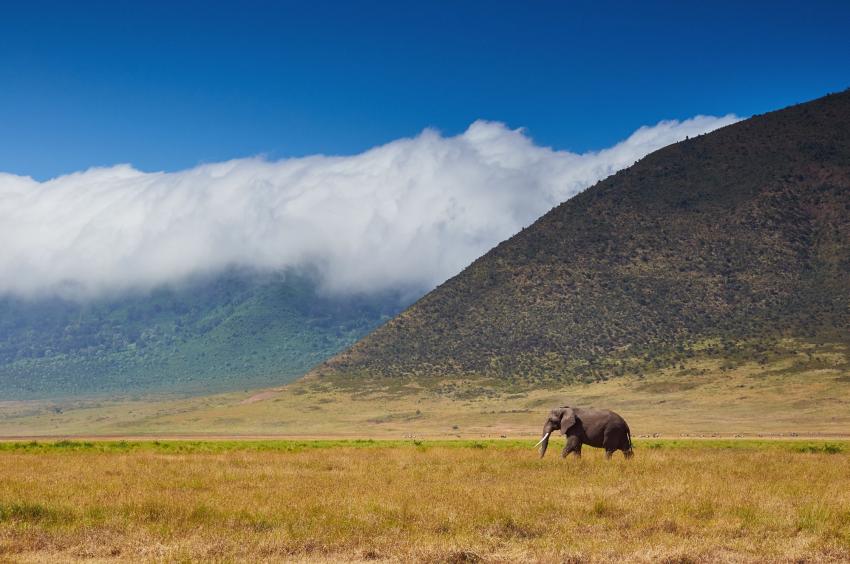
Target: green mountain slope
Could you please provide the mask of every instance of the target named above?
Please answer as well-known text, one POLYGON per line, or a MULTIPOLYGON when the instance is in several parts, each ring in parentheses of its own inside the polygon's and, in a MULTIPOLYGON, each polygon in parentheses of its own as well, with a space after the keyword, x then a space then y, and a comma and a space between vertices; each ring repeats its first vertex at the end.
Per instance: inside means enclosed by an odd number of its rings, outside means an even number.
POLYGON ((846 341, 850 324, 850 91, 747 120, 658 151, 550 211, 536 223, 498 246, 365 339, 315 370, 316 377, 362 387, 404 381, 416 383, 482 378, 530 387, 560 382, 597 380, 683 361, 697 351, 765 360, 777 339, 785 336, 846 341))
POLYGON ((53 298, 29 302, 5 296, 0 302, 0 400, 100 394, 169 392, 204 393, 286 383, 348 346, 402 309, 398 296, 330 298, 317 293, 315 284, 310 278, 292 275, 262 276, 231 274, 174 288, 161 288, 151 293, 121 297, 82 304, 53 298))

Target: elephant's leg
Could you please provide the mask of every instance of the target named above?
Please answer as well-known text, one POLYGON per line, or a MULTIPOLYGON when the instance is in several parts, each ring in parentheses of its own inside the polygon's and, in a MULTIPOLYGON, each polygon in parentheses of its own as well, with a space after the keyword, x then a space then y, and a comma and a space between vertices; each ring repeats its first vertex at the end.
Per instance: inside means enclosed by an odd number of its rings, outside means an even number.
POLYGON ((621 429, 613 428, 607 428, 604 433, 602 446, 605 450, 605 458, 610 459, 616 450, 622 450, 626 458, 630 458, 632 456, 631 445, 627 435, 621 429))
POLYGON ((581 453, 581 444, 580 439, 576 436, 568 436, 566 444, 562 452, 562 457, 565 458, 568 454, 573 453, 580 457, 581 453))
POLYGON ((616 432, 612 432, 610 429, 606 429, 604 434, 603 441, 603 447, 605 450, 605 459, 610 460, 613 454, 620 446, 620 442, 616 436, 616 432))
POLYGON ((627 435, 623 437, 622 436, 620 448, 624 454, 624 458, 629 459, 634 455, 630 438, 627 433, 627 435))

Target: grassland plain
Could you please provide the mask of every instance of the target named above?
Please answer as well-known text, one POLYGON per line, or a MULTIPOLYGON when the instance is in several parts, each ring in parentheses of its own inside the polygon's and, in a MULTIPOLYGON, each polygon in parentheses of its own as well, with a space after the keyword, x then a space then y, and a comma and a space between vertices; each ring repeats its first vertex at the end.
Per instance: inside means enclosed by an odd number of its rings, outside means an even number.
POLYGON ((838 440, 638 440, 635 459, 604 461, 599 451, 589 450, 583 459, 537 458, 530 441, 503 440, 453 441, 342 441, 6 442, 0 451, 0 557, 18 561, 72 560, 215 561, 243 560, 536 561, 850 561, 850 443, 838 440))
POLYGON ((552 388, 513 388, 502 381, 456 380, 421 386, 421 382, 402 379, 362 390, 311 377, 280 388, 186 398, 150 397, 64 401, 0 401, 0 437, 79 436, 274 436, 316 438, 449 438, 530 437, 539 433, 546 410, 565 403, 614 409, 626 417, 635 436, 722 435, 850 435, 850 366, 845 345, 787 340, 780 352, 760 360, 698 354, 671 367, 589 383, 578 383, 552 388))

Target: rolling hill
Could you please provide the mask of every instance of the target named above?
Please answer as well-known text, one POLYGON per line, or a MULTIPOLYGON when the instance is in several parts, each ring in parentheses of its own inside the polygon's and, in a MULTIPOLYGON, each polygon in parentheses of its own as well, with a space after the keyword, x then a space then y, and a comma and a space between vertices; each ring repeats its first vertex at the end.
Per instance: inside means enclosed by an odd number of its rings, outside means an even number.
POLYGON ((129 395, 152 393, 209 393, 286 383, 308 371, 311 367, 348 346, 399 311, 403 303, 398 295, 353 296, 333 299, 318 292, 316 282, 309 276, 294 274, 259 275, 255 273, 230 273, 139 294, 116 296, 83 303, 55 298, 25 300, 7 296, 0 298, 0 388, 3 400, 118 394, 129 395))
POLYGON ((531 226, 501 244, 357 344, 315 369, 310 378, 356 389, 404 385, 429 387, 451 394, 458 382, 486 382, 522 389, 595 381, 683 364, 694 356, 767 362, 777 354, 779 341, 847 343, 850 326, 850 90, 747 120, 659 150, 550 211, 531 226))

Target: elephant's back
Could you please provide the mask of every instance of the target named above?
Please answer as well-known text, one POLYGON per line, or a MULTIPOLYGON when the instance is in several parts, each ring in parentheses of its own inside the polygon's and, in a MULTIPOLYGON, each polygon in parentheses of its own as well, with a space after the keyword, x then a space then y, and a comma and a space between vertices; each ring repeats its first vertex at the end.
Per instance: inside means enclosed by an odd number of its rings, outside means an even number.
POLYGON ((578 418, 585 419, 602 420, 608 422, 622 424, 626 423, 623 417, 622 417, 616 412, 606 409, 588 408, 579 408, 575 410, 578 418))

